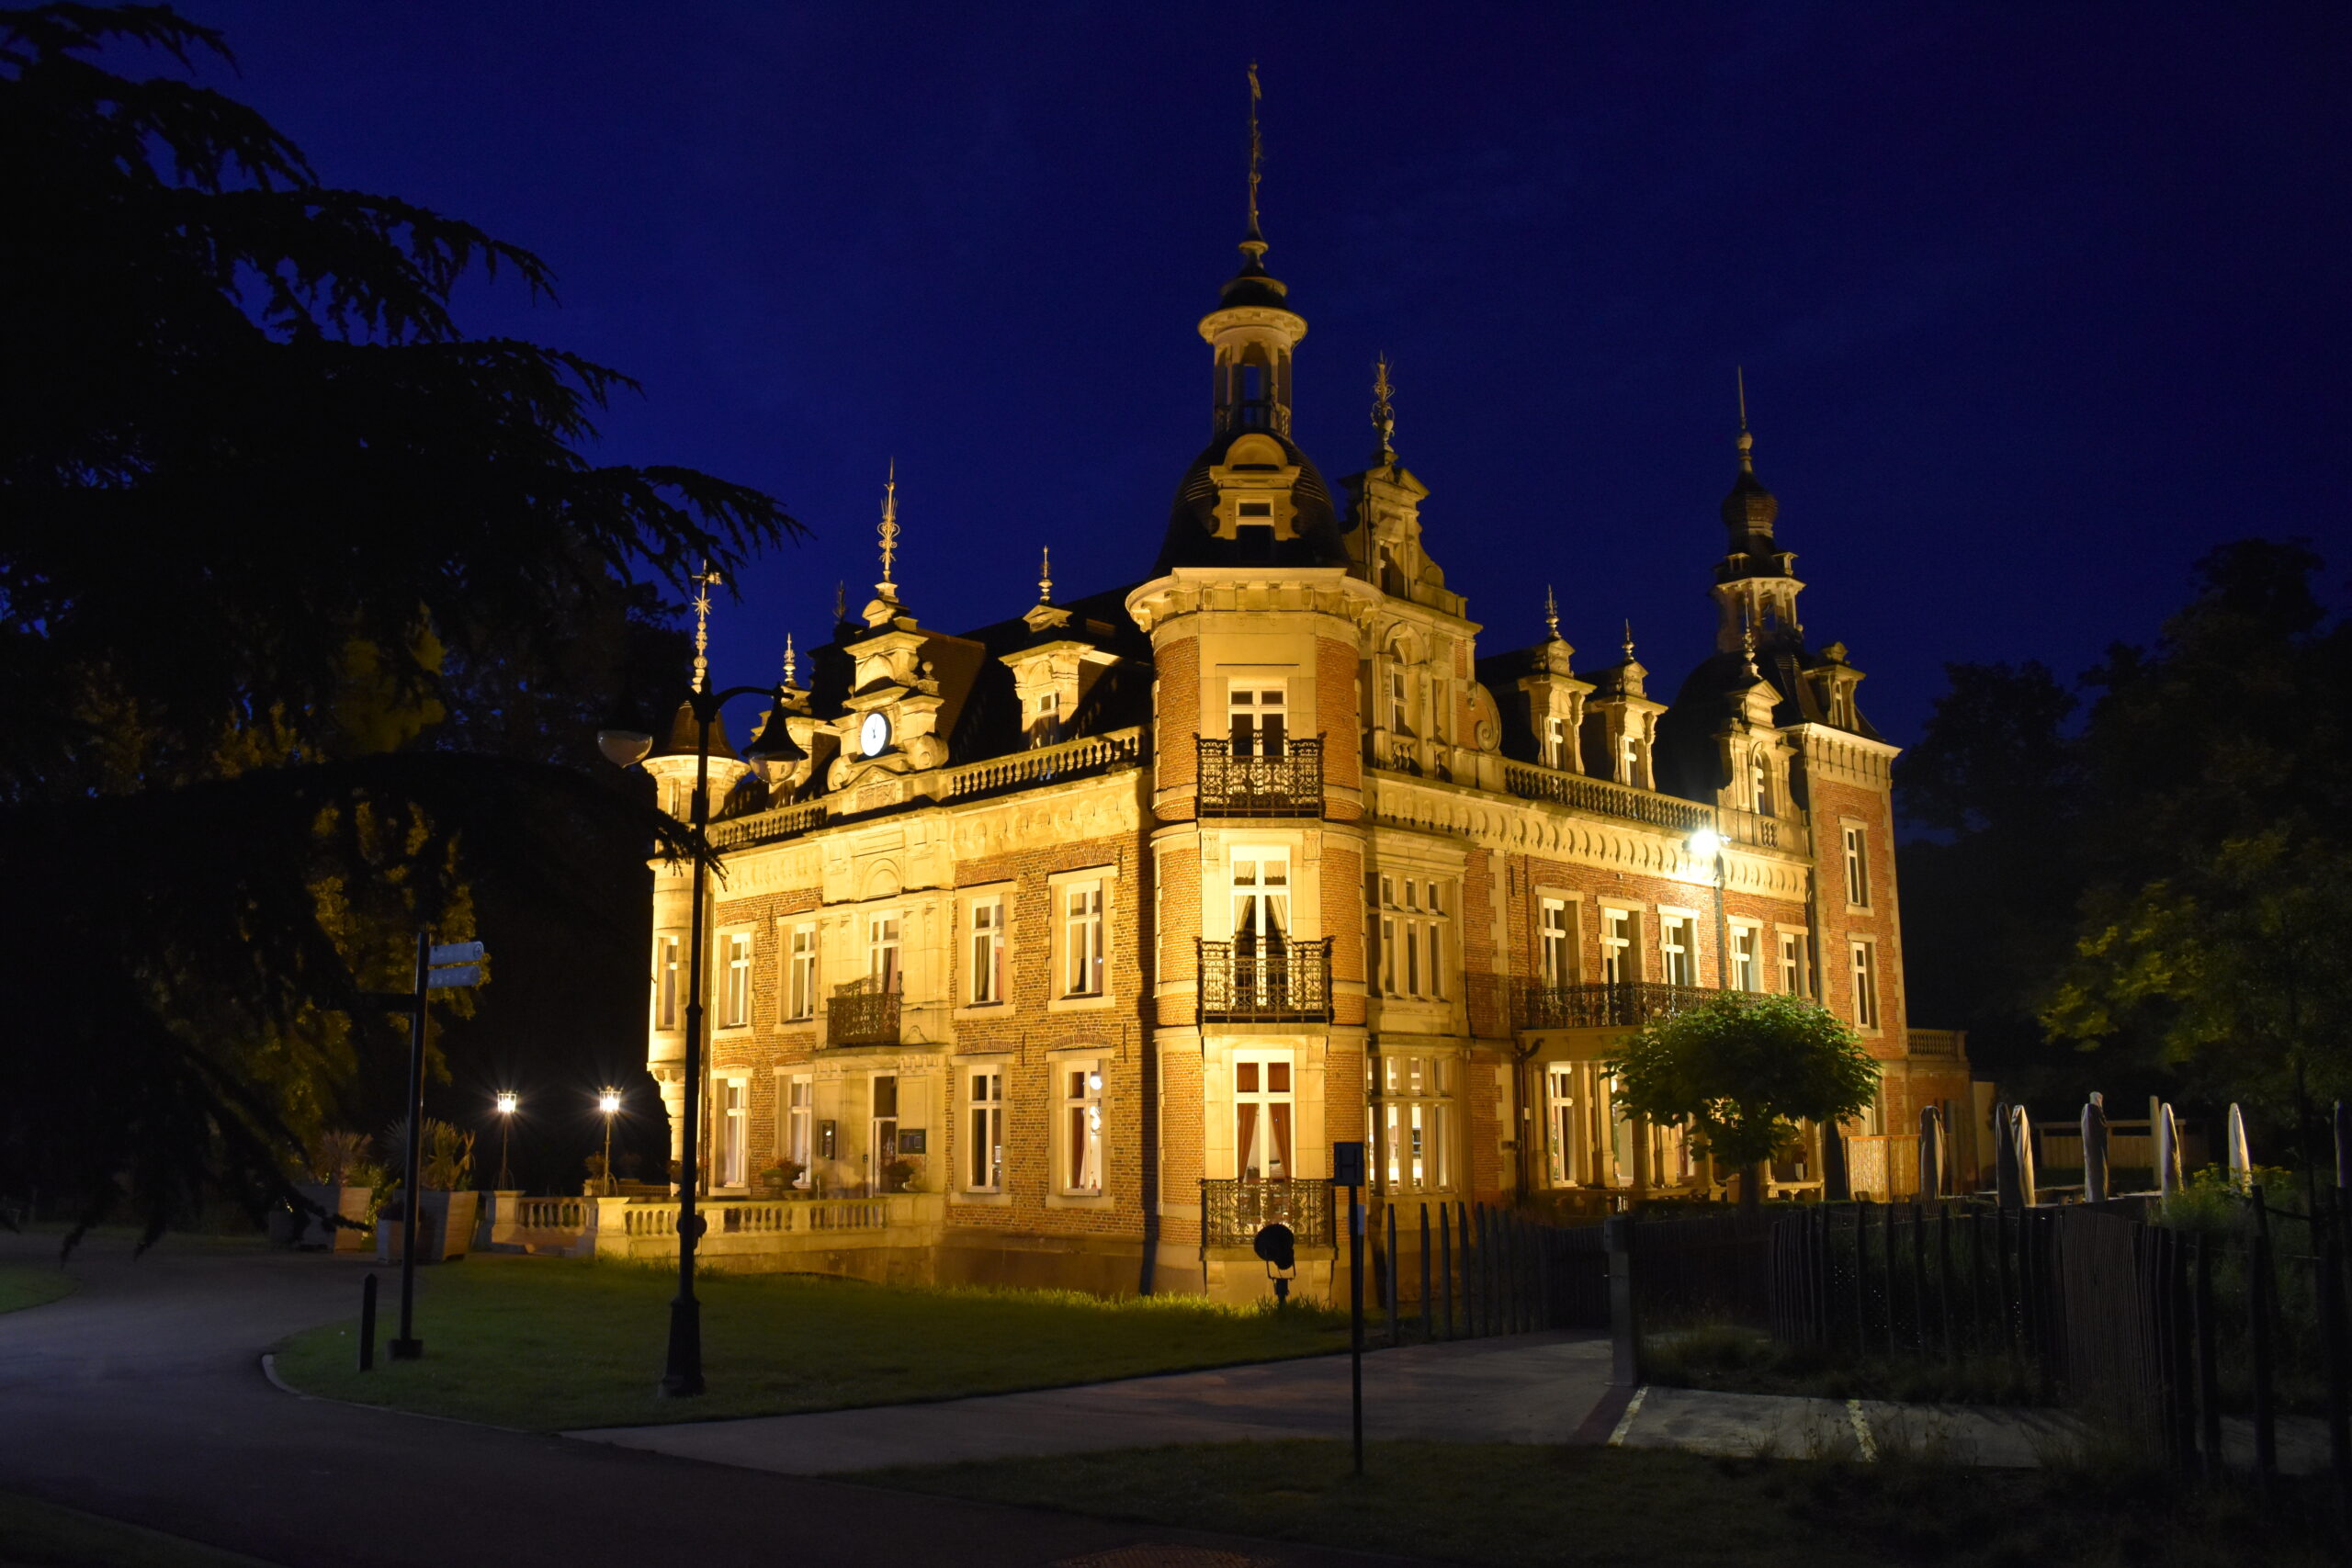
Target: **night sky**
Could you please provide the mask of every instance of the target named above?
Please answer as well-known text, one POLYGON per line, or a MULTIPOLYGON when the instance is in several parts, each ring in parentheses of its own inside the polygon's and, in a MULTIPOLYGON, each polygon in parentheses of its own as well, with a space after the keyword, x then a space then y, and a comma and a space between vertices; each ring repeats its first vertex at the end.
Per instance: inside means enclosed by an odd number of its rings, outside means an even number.
POLYGON ((468 327, 569 346, 643 380, 606 423, 605 457, 690 464, 777 493, 818 536, 756 566, 714 633, 721 679, 772 680, 786 628, 805 646, 828 637, 835 581, 866 595, 883 466, 897 457, 905 537, 899 581, 923 622, 952 631, 1021 613, 1045 546, 1069 594, 1140 579, 1155 556, 1175 483, 1208 434, 1208 355, 1193 328, 1234 268, 1243 218, 1247 61, 1262 62, 1269 265, 1311 327, 1299 356, 1297 435, 1331 480, 1365 466, 1371 360, 1394 357, 1400 454, 1428 486, 1427 543, 1497 649, 1535 641, 1547 580, 1582 667, 1612 661, 1623 617, 1668 689, 1709 647, 1717 505, 1734 473, 1734 365, 1745 363, 1760 476, 1779 495, 1813 641, 1849 643, 1875 722, 1898 742, 1916 739, 1947 660, 2042 658, 2070 674, 2182 602, 2196 556, 2245 535, 2309 536, 2328 552, 2345 508, 2352 386, 2345 289, 2352 237, 2346 6, 1038 6, 248 5, 197 0, 189 13, 227 29, 243 74, 214 77, 301 142, 328 182, 405 196, 540 252, 560 273, 560 310, 501 286, 464 296, 468 327))

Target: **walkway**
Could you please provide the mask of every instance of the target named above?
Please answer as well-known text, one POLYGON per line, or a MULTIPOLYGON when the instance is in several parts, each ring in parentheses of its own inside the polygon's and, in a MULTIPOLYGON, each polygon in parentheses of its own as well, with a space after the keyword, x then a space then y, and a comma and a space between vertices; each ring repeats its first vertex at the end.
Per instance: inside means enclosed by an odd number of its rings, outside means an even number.
MULTIPOLYGON (((787 1544, 793 1556, 841 1563, 908 1561, 1036 1568, 1113 1557, 1138 1545, 1201 1548, 1188 1559, 1240 1564, 1360 1565, 1389 1559, 932 1497, 686 1461, 669 1455, 401 1415, 285 1394, 264 1380, 257 1356, 282 1336, 353 1311, 367 1262, 172 1239, 137 1261, 124 1240, 93 1242, 71 1266, 83 1288, 63 1301, 0 1316, 0 1487, 298 1568, 413 1568, 414 1563, 553 1562, 571 1568, 641 1568, 650 1562, 754 1562, 787 1544)), ((52 1259, 56 1237, 0 1235, 0 1261, 52 1259)), ((1187 1561, 1158 1550, 1125 1561, 1187 1561)))
MULTIPOLYGON (((569 1437, 785 1474, 824 1475, 895 1466, 1186 1443, 1350 1437, 1349 1358, 1340 1356, 1121 1381, 1069 1389, 897 1406, 703 1423, 584 1430, 569 1437)), ((1549 1334, 1403 1348, 1366 1354, 1364 1374, 1367 1439, 1566 1444, 1607 1389, 1609 1348, 1606 1337, 1549 1334)))

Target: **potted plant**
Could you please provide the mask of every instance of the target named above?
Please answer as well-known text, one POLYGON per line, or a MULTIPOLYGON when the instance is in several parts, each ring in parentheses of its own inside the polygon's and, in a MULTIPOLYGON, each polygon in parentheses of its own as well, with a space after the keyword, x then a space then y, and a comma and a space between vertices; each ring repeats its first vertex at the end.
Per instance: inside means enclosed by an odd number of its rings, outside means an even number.
POLYGON ((367 1139, 348 1131, 329 1131, 321 1134, 308 1156, 310 1180, 297 1184, 297 1190, 318 1212, 304 1211, 296 1247, 343 1252, 364 1250, 374 1205, 373 1169, 366 1161, 367 1139), (332 1224, 329 1216, 351 1222, 344 1225, 332 1224))
POLYGON ((922 1163, 916 1159, 901 1156, 888 1163, 884 1168, 884 1191, 888 1192, 915 1192, 921 1190, 922 1163))
MULTIPOLYGON (((419 1262, 464 1257, 469 1248, 478 1217, 479 1193, 470 1188, 474 1137, 444 1122, 429 1118, 424 1123, 420 1147, 419 1262)), ((387 1262, 399 1258, 407 1194, 399 1190, 396 1177, 390 1194, 379 1202, 377 1227, 379 1259, 387 1262)), ((384 1146, 404 1157, 407 1124, 397 1122, 385 1134, 384 1146)))
POLYGON ((797 1183, 804 1168, 799 1163, 786 1159, 778 1159, 757 1173, 760 1184, 768 1196, 780 1198, 788 1195, 797 1183))

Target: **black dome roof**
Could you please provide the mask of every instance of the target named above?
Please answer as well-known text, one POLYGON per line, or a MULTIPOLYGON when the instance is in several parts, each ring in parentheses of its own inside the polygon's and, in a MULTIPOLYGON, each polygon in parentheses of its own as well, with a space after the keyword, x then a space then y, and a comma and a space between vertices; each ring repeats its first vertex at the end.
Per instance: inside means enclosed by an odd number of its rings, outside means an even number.
POLYGON ((1347 567, 1351 564, 1330 492, 1310 457, 1286 436, 1263 426, 1241 425, 1218 433, 1193 462, 1180 483, 1154 576, 1180 566, 1347 567), (1287 463, 1299 470, 1292 490, 1295 537, 1273 540, 1271 555, 1261 540, 1218 538, 1214 532, 1218 490, 1210 474, 1238 439, 1252 434, 1271 438, 1281 446, 1287 463))

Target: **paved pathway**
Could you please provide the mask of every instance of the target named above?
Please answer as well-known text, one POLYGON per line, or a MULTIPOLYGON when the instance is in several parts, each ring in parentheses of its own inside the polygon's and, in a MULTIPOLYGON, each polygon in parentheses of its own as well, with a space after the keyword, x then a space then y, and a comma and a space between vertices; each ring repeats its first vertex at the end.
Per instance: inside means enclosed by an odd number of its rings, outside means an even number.
MULTIPOLYGON (((1183 1443, 1350 1437, 1349 1359, 1341 1356, 1114 1382, 1069 1389, 856 1410, 701 1423, 596 1429, 566 1434, 604 1443, 787 1474, 820 1475, 892 1466, 1183 1443)), ((1367 1354, 1364 1362, 1366 1437, 1373 1441, 1409 1438, 1465 1442, 1566 1443, 1606 1390, 1610 1350, 1605 1337, 1553 1334, 1403 1348, 1367 1354)))
MULTIPOLYGON (((1189 1547, 1195 1563, 1339 1565, 1386 1559, 951 1500, 706 1464, 605 1443, 584 1443, 288 1396, 264 1380, 257 1354, 287 1333, 355 1311, 364 1262, 170 1240, 141 1260, 119 1240, 93 1243, 72 1265, 84 1288, 60 1303, 0 1315, 0 1486, 298 1568, 412 1568, 412 1564, 561 1563, 566 1568, 644 1568, 648 1562, 762 1562, 778 1553, 831 1563, 1069 1564, 1139 1545, 1189 1547)), ((53 1258, 55 1238, 0 1235, 0 1261, 53 1258)), ((1126 1561, 1185 1562, 1163 1553, 1126 1561)))

